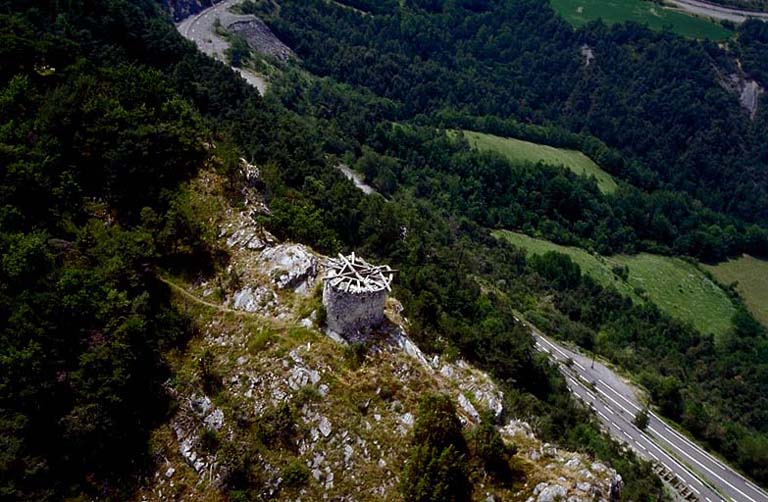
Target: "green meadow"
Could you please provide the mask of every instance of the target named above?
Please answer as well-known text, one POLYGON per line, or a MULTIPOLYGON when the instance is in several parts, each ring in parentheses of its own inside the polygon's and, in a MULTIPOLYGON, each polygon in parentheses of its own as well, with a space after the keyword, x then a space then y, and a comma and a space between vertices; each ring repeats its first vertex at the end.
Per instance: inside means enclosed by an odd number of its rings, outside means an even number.
POLYGON ((758 259, 744 254, 742 257, 724 262, 714 266, 704 265, 705 269, 711 272, 718 281, 724 284, 731 284, 736 283, 736 289, 750 311, 762 324, 768 327, 768 261, 758 259))
POLYGON ((668 29, 677 34, 688 38, 718 40, 726 39, 732 35, 732 31, 713 21, 666 8, 658 3, 640 0, 550 0, 551 5, 555 11, 572 25, 579 27, 593 20, 601 19, 608 25, 630 21, 636 22, 658 31, 668 29))
POLYGON ((519 247, 526 249, 529 254, 542 254, 548 251, 555 251, 569 255, 581 268, 583 273, 588 274, 603 286, 613 285, 619 292, 637 301, 647 298, 669 315, 692 324, 702 332, 720 336, 730 329, 735 308, 725 291, 694 264, 681 259, 645 253, 629 256, 625 255, 603 256, 592 254, 580 248, 559 245, 545 240, 533 238, 524 234, 503 230, 493 231, 495 237, 504 239, 519 247), (625 281, 614 272, 614 267, 628 267, 628 275, 625 281))
MULTIPOLYGON (((463 134, 472 147, 482 151, 494 151, 503 155, 512 161, 537 163, 542 162, 549 165, 562 166, 580 175, 595 177, 601 191, 605 193, 613 193, 617 188, 617 184, 610 174, 601 169, 594 161, 581 152, 574 150, 565 149, 534 143, 513 138, 501 137, 489 134, 464 130, 463 134)), ((456 135, 456 131, 452 131, 451 135, 456 135)))

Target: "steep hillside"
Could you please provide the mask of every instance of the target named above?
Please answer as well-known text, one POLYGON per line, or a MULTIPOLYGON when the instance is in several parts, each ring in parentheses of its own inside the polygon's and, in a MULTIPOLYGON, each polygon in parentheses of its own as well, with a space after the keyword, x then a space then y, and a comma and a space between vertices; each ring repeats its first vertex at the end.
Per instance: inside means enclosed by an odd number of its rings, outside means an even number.
POLYGON ((208 215, 209 233, 230 258, 218 275, 197 280, 167 279, 174 291, 175 305, 189 314, 197 334, 173 361, 174 376, 166 385, 180 405, 174 415, 153 433, 152 452, 158 467, 152 481, 139 492, 142 500, 270 498, 275 499, 399 500, 402 496, 400 482, 412 455, 414 427, 422 418, 425 397, 444 394, 452 400, 468 446, 473 500, 551 500, 567 496, 577 500, 606 500, 622 484, 616 472, 586 455, 565 451, 537 440, 529 425, 516 419, 502 392, 487 375, 460 359, 427 358, 407 336, 403 307, 393 298, 387 303, 387 321, 364 346, 350 345, 324 332, 318 289, 327 258, 302 245, 279 241, 250 216, 267 211, 257 190, 246 189, 246 206, 232 208, 223 194, 221 177, 206 171, 193 184, 195 209, 208 215), (498 431, 503 465, 489 468, 485 442, 489 426, 498 431))

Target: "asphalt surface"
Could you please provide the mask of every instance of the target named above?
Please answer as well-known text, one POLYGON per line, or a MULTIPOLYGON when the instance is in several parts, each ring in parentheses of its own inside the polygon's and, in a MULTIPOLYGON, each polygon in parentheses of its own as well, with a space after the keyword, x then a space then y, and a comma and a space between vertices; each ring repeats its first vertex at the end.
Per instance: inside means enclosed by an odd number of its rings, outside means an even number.
POLYGON ((606 366, 569 349, 544 336, 540 331, 531 327, 538 350, 549 353, 552 358, 559 362, 571 392, 592 407, 601 421, 614 438, 632 447, 641 457, 661 465, 676 475, 693 499, 705 501, 768 502, 768 494, 733 469, 707 452, 701 447, 669 426, 657 415, 651 412, 649 425, 644 432, 634 426, 634 416, 643 408, 635 390, 606 366))
MULTIPOLYGON (((215 33, 214 24, 221 17, 234 17, 227 10, 243 0, 225 0, 213 6, 185 19, 176 25, 182 36, 195 43, 200 51, 228 65, 225 55, 225 50, 229 47, 229 43, 215 33)), ((241 75, 247 82, 258 90, 261 95, 265 93, 267 86, 266 82, 262 77, 247 69, 231 67, 232 69, 241 75)))
POLYGON ((694 14, 701 15, 720 20, 727 20, 740 23, 751 17, 764 20, 768 20, 768 13, 763 12, 751 11, 710 3, 699 0, 664 0, 669 4, 673 5, 683 10, 694 14))

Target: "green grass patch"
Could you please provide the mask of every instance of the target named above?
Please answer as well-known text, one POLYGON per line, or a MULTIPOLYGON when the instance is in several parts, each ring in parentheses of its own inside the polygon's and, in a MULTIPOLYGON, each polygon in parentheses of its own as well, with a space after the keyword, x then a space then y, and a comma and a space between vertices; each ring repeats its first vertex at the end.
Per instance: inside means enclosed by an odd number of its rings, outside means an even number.
POLYGON ((732 326, 732 317, 736 309, 726 292, 693 263, 680 259, 645 253, 629 256, 624 255, 604 256, 592 254, 580 248, 559 245, 545 240, 533 238, 523 234, 504 230, 497 230, 492 233, 496 238, 503 238, 515 245, 524 248, 531 254, 542 254, 548 251, 555 251, 569 255, 581 268, 583 273, 588 274, 603 286, 613 285, 618 291, 636 301, 650 300, 666 313, 678 319, 689 322, 702 332, 719 336, 727 332, 732 326), (623 267, 627 271, 625 279, 621 271, 623 267))
MULTIPOLYGON (((472 147, 482 151, 494 151, 514 162, 528 162, 535 163, 542 162, 549 165, 562 166, 577 174, 589 177, 594 176, 601 191, 605 193, 613 193, 618 187, 612 176, 603 170, 591 159, 579 151, 554 147, 512 138, 501 137, 489 134, 465 130, 464 135, 472 147)), ((451 136, 456 136, 458 132, 450 131, 451 136)))
POLYGON ((630 21, 637 22, 657 31, 669 30, 683 37, 698 39, 723 40, 733 35, 732 31, 713 21, 667 8, 657 3, 640 0, 550 0, 550 4, 557 13, 574 26, 579 27, 593 20, 601 19, 608 25, 630 21))
POLYGON ((724 262, 714 266, 705 265, 704 268, 712 273, 717 280, 724 284, 730 284, 737 283, 735 288, 744 301, 747 307, 757 320, 768 328, 768 261, 758 259, 744 254, 742 257, 724 262))

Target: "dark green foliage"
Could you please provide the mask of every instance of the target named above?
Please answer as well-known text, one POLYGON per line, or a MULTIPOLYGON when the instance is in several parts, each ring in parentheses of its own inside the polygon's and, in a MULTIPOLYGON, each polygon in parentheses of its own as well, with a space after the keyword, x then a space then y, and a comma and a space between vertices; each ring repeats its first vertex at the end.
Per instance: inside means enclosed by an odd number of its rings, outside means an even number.
POLYGON ((218 450, 220 445, 220 441, 218 433, 214 430, 205 428, 200 435, 200 447, 202 451, 208 454, 215 454, 218 450))
POLYGON ((645 430, 648 426, 649 422, 649 411, 645 408, 636 414, 633 420, 634 425, 641 430, 645 430))
POLYGON ((467 450, 461 430, 461 425, 456 416, 456 411, 453 402, 447 395, 439 394, 428 394, 423 397, 419 405, 418 417, 415 423, 413 432, 415 444, 425 444, 442 450, 452 445, 458 453, 463 453, 467 450))
POLYGON ((208 349, 206 349, 198 360, 198 370, 200 375, 201 385, 206 394, 216 394, 221 386, 221 379, 216 370, 215 365, 215 358, 213 353, 208 349))
MULTIPOLYGON (((409 2, 394 15, 354 16, 334 2, 314 0, 286 2, 271 23, 273 30, 298 53, 308 70, 363 88, 400 105, 400 119, 428 119, 446 111, 479 117, 489 116, 542 125, 558 124, 563 131, 599 139, 603 144, 620 152, 624 160, 603 166, 647 188, 673 188, 692 195, 696 203, 764 225, 768 224, 767 198, 768 164, 760 134, 765 131, 765 114, 760 114, 753 128, 746 113, 737 106, 737 97, 724 90, 717 81, 718 71, 725 74, 735 71, 735 64, 714 43, 688 41, 668 33, 655 33, 635 23, 610 26, 594 22, 576 32, 545 3, 537 0, 498 2, 421 0, 409 2), (578 50, 587 42, 599 56, 594 66, 585 69, 578 50)), ((739 36, 752 41, 760 23, 756 22, 739 36)), ((749 60, 760 64, 759 50, 749 60)))
MULTIPOLYGON (((765 475, 765 437, 753 433, 767 423, 759 383, 766 381, 764 336, 746 316, 719 346, 647 307, 637 307, 584 279, 575 286, 568 265, 550 278, 532 272, 522 252, 490 238, 482 226, 518 227, 606 252, 656 248, 714 259, 740 250, 766 254, 766 230, 702 208, 700 202, 764 224, 762 153, 754 139, 765 137, 760 115, 752 133, 723 92, 710 84, 713 49, 633 27, 595 27, 575 36, 541 2, 417 1, 396 14, 397 2, 342 1, 377 15, 363 17, 330 1, 285 2, 271 26, 302 56, 307 68, 366 88, 361 90, 328 78, 307 79, 289 68, 264 101, 222 65, 204 57, 180 37, 150 0, 108 0, 101 2, 0 2, 0 353, 0 497, 15 499, 129 498, 149 431, 165 412, 163 353, 187 336, 187 323, 168 306, 167 292, 153 277, 156 266, 180 268, 208 262, 180 184, 207 158, 203 145, 212 139, 222 142, 223 172, 233 175, 240 154, 259 165, 272 214, 267 224, 279 236, 301 240, 327 252, 355 248, 402 270, 395 294, 405 303, 414 335, 424 348, 456 352, 492 373, 510 398, 509 409, 537 419, 543 438, 591 453, 617 467, 626 481, 627 499, 662 499, 660 484, 649 468, 605 438, 587 413, 573 403, 558 373, 533 351, 529 333, 514 321, 513 308, 529 308, 537 295, 553 295, 564 335, 596 345, 632 370, 644 369, 678 379, 683 422, 756 476, 765 475), (600 194, 593 183, 552 167, 512 165, 494 156, 477 154, 431 129, 392 128, 388 121, 408 119, 432 126, 475 117, 480 130, 510 128, 584 151, 610 171, 644 189, 676 187, 692 195, 624 187, 613 199, 600 194), (364 196, 332 166, 344 154, 387 199, 364 196), (595 45, 603 71, 583 72, 576 55, 583 36, 595 45), (721 431, 712 425, 735 402, 741 403, 721 431), (711 395, 696 382, 717 382, 711 395), (542 123, 541 130, 518 124, 542 123)), ((467 451, 450 404, 438 399, 427 405, 409 466, 413 500, 459 500, 468 497, 467 451)), ((235 497, 255 499, 261 483, 253 449, 224 440, 217 446, 235 497)), ((294 412, 286 405, 269 411, 254 424, 256 435, 269 447, 295 449, 294 412)), ((494 466, 498 444, 489 429, 478 449, 494 466)), ((216 374, 208 360, 200 373, 216 374)))
POLYGON ((467 458, 468 452, 453 402, 448 396, 440 394, 429 394, 422 398, 414 427, 411 453, 404 469, 401 481, 401 490, 406 501, 465 501, 471 499, 471 486, 468 476, 467 458))
POLYGON ((401 491, 406 502, 455 502, 471 500, 471 487, 467 475, 467 468, 465 455, 458 452, 454 446, 440 449, 424 444, 413 446, 406 465, 401 482, 401 491))
POLYGON ((368 344, 361 342, 355 342, 344 347, 344 356, 347 362, 352 369, 358 369, 364 362, 368 352, 368 344))
POLYGON ((739 40, 742 50, 742 63, 745 69, 751 77, 756 79, 764 87, 768 86, 768 28, 765 22, 757 19, 750 19, 743 23, 739 28, 739 40))
POLYGON ((539 255, 533 255, 530 259, 530 265, 536 272, 560 289, 566 289, 574 287, 580 283, 581 277, 581 271, 579 266, 573 262, 570 256, 552 251, 539 255))
POLYGON ((0 498, 16 500, 60 500, 68 497, 125 499, 145 464, 147 433, 163 419, 169 403, 161 384, 169 377, 162 354, 181 344, 189 333, 187 322, 169 306, 167 290, 155 278, 154 269, 171 258, 191 262, 201 257, 195 222, 190 221, 179 188, 207 158, 202 143, 208 134, 196 110, 175 91, 164 73, 134 59, 150 41, 139 42, 139 33, 151 39, 173 28, 153 24, 148 17, 160 14, 150 2, 107 1, 94 3, 2 2, 0 10, 0 274, 0 446, 0 498))
POLYGON ((624 265, 617 265, 612 267, 612 271, 616 276, 625 281, 628 279, 629 274, 629 270, 628 266, 624 265))
POLYGON ((482 463, 484 470, 499 480, 504 482, 508 482, 512 480, 513 474, 509 464, 509 457, 516 452, 516 447, 513 446, 509 447, 504 443, 497 429, 487 417, 484 417, 483 421, 471 432, 471 446, 473 456, 479 459, 482 463))
POLYGON ((257 436, 262 443, 272 448, 281 448, 291 450, 295 449, 294 437, 296 433, 296 422, 293 409, 288 403, 283 402, 279 405, 264 412, 257 420, 255 424, 256 432, 257 436))
POLYGON ((225 484, 230 491, 230 499, 241 500, 258 500, 258 494, 252 493, 259 489, 265 483, 264 474, 258 461, 259 455, 253 441, 236 442, 224 440, 217 451, 217 459, 226 474, 225 484))
POLYGON ((244 37, 239 35, 230 35, 229 38, 230 45, 226 51, 226 55, 231 65, 235 67, 242 67, 247 60, 250 54, 250 46, 244 37))
POLYGON ((282 471, 283 484, 287 487, 292 488, 297 488, 306 485, 309 479, 310 474, 309 470, 304 463, 299 460, 293 460, 282 471))

